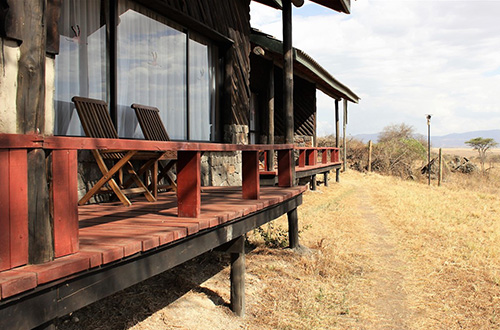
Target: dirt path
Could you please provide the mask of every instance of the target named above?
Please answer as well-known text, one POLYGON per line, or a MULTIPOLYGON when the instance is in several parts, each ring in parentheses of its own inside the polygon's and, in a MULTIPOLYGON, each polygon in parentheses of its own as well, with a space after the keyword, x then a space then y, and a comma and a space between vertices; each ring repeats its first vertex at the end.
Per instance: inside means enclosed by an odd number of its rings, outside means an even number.
POLYGON ((356 184, 357 195, 359 198, 359 210, 365 222, 365 227, 369 238, 366 244, 371 261, 371 267, 372 271, 367 274, 368 279, 371 284, 369 288, 371 296, 376 297, 373 303, 373 309, 377 316, 369 328, 376 329, 409 329, 408 324, 410 313, 406 303, 406 294, 404 290, 404 275, 406 266, 404 262, 398 255, 397 249, 390 231, 376 213, 371 198, 369 191, 361 185, 356 184))

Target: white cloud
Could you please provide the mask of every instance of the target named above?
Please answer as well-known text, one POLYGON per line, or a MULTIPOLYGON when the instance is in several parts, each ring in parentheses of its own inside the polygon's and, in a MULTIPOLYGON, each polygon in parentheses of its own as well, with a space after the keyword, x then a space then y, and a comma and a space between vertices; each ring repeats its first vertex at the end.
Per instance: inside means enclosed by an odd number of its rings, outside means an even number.
MULTIPOLYGON (((415 127, 421 134, 426 132, 425 114, 433 113, 432 131, 437 135, 463 131, 500 128, 500 55, 500 25, 498 21, 500 1, 414 1, 360 0, 351 2, 352 14, 346 15, 324 9, 320 6, 308 3, 303 8, 294 8, 293 37, 294 46, 308 53, 334 76, 349 87, 362 98, 359 105, 349 104, 349 132, 353 134, 378 132, 388 124, 404 122, 415 127), (301 15, 302 10, 308 15, 301 15)), ((252 25, 281 39, 281 12, 252 3, 252 25)), ((318 134, 328 134, 333 127, 333 101, 324 95, 318 94, 318 134)))

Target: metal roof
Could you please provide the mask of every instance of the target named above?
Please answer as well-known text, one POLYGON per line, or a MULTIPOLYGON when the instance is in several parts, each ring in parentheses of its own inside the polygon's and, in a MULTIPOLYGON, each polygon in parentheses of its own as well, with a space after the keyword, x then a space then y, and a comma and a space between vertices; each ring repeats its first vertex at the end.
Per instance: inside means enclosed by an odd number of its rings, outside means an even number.
MULTIPOLYGON (((346 86, 333 77, 330 73, 319 64, 311 57, 300 49, 294 48, 293 54, 294 58, 294 73, 315 83, 318 89, 333 98, 338 99, 342 98, 354 103, 358 103, 360 99, 357 95, 346 86)), ((283 58, 283 46, 281 41, 271 36, 254 29, 252 29, 251 38, 252 43, 263 48, 266 53, 266 56, 283 58)))
MULTIPOLYGON (((348 14, 350 14, 350 0, 310 0, 310 1, 321 5, 330 9, 348 14)), ((282 0, 253 0, 255 1, 269 6, 278 9, 282 9, 282 0)))

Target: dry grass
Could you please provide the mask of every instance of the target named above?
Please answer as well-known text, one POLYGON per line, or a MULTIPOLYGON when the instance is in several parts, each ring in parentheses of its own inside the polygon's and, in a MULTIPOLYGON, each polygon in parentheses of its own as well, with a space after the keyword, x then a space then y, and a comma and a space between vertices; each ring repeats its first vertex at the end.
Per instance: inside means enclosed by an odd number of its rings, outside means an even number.
POLYGON ((500 196, 490 192, 479 184, 460 185, 456 182, 450 187, 428 187, 417 183, 405 182, 389 177, 378 177, 370 182, 370 189, 380 215, 394 230, 411 272, 407 277, 408 282, 407 290, 411 307, 414 311, 411 322, 414 329, 491 329, 500 327, 499 319, 500 307, 500 224, 497 220, 500 209, 500 196))
MULTIPOLYGON (((475 329, 500 329, 500 222, 496 220, 500 211, 497 175, 493 171, 489 178, 455 177, 439 187, 382 176, 349 171, 341 177, 341 183, 319 188, 318 192, 307 192, 304 196, 304 204, 298 208, 301 231, 301 244, 310 248, 310 253, 296 253, 286 249, 266 247, 261 234, 249 233, 249 241, 255 246, 247 253, 246 306, 247 315, 243 318, 236 318, 229 311, 229 274, 226 258, 219 255, 206 255, 177 269, 75 313, 81 319, 77 325, 63 319, 61 329, 98 328, 97 324, 105 324, 104 329, 165 329, 475 329), (98 311, 107 310, 119 315, 104 314, 99 318, 98 311)), ((286 217, 274 221, 274 228, 287 229, 286 217)))

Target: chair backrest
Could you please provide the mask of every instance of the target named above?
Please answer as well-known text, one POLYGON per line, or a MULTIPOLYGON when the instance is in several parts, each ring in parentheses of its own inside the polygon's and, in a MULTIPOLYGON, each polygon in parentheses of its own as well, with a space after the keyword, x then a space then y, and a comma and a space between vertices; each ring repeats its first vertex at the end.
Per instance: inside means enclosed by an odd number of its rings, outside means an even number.
POLYGON ((108 138, 119 139, 118 134, 115 127, 112 122, 108 109, 107 103, 101 100, 94 99, 75 96, 72 99, 75 105, 82 125, 85 133, 88 137, 97 138, 108 138))
POLYGON ((132 104, 131 106, 135 111, 140 126, 143 132, 144 136, 147 140, 164 141, 170 141, 169 136, 161 119, 159 115, 159 109, 155 107, 148 106, 137 104, 132 104))

